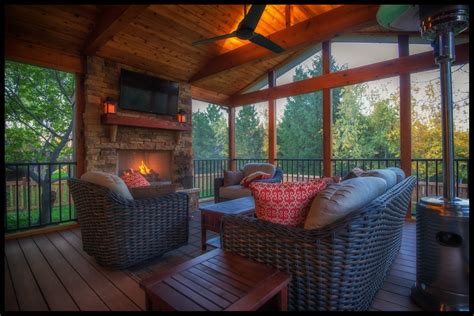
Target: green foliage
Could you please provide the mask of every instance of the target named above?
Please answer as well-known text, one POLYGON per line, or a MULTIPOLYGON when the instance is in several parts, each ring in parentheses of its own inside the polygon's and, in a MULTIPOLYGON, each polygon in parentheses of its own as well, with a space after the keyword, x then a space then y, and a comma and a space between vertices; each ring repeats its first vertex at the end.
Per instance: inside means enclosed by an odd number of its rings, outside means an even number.
POLYGON ((192 113, 193 131, 193 146, 194 158, 198 159, 223 158, 227 157, 228 147, 228 131, 225 117, 221 111, 221 109, 218 105, 208 104, 206 111, 202 112, 198 111, 192 113))
POLYGON ((15 62, 6 61, 5 66, 5 158, 7 162, 43 161, 72 160, 72 149, 71 145, 74 102, 75 98, 74 93, 75 89, 74 78, 72 74, 15 62))
POLYGON ((260 120, 254 105, 249 105, 247 106, 243 106, 236 117, 236 156, 240 158, 266 158, 264 151, 264 139, 265 135, 264 127, 261 125, 260 120))
MULTIPOLYGON (((322 118, 322 91, 310 93, 287 98, 286 106, 280 123, 277 128, 278 158, 322 158, 322 127, 323 123, 322 118)), ((322 74, 322 59, 320 53, 312 58, 311 67, 305 69, 303 66, 298 66, 293 77, 293 81, 298 81, 318 76, 322 74)), ((334 113, 333 118, 339 117, 340 99, 342 90, 338 88, 332 90, 333 108, 334 113)), ((331 59, 331 71, 339 71, 347 67, 337 65, 334 59, 331 59)))

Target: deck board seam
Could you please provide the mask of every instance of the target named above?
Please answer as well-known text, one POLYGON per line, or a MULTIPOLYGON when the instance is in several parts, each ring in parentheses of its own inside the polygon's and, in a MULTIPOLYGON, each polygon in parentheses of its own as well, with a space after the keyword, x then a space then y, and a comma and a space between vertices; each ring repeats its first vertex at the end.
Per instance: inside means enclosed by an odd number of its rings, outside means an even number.
POLYGON ((28 260, 25 254, 23 249, 17 239, 14 241, 17 243, 22 255, 23 255, 25 261, 37 286, 44 301, 49 311, 51 311, 50 305, 49 305, 48 301, 47 301, 42 289, 41 288, 34 273, 28 260))
POLYGON ((60 277, 54 269, 48 260, 46 256, 42 251, 40 247, 39 247, 34 239, 34 238, 29 237, 27 238, 31 238, 31 239, 33 243, 36 247, 43 257, 45 261, 48 265, 60 283, 66 291, 66 292, 74 303, 80 312, 81 310, 81 309, 78 304, 74 299, 74 298, 71 294, 66 286, 63 282, 60 277))
MULTIPOLYGON (((137 304, 136 304, 134 300, 130 297, 124 291, 118 287, 117 286, 114 281, 111 280, 106 274, 101 271, 100 271, 92 264, 90 262, 86 256, 85 257, 82 251, 78 251, 75 246, 70 243, 63 235, 63 232, 60 232, 61 237, 80 255, 92 266, 100 273, 118 290, 122 293, 141 311, 144 310, 137 304)), ((138 284, 139 283, 128 275, 129 274, 124 273, 126 276, 134 282, 138 284)), ((72 234, 74 235, 78 238, 74 233, 72 234)), ((118 270, 121 271, 125 271, 123 270, 118 270)), ((145 294, 144 291, 143 294, 145 294)))
POLYGON ((48 239, 51 244, 55 247, 57 251, 64 259, 69 265, 81 278, 97 296, 104 304, 110 311, 112 311, 111 307, 105 302, 101 296, 94 288, 82 275, 70 262, 64 255, 61 251, 62 250, 58 249, 54 242, 48 237, 51 234, 45 234, 44 236, 48 239))
POLYGON ((10 269, 7 256, 5 255, 6 260, 5 261, 8 269, 8 273, 12 286, 13 291, 15 296, 15 298, 18 308, 19 311, 21 311, 19 302, 15 287, 13 280, 12 274, 11 273, 11 269, 10 269))

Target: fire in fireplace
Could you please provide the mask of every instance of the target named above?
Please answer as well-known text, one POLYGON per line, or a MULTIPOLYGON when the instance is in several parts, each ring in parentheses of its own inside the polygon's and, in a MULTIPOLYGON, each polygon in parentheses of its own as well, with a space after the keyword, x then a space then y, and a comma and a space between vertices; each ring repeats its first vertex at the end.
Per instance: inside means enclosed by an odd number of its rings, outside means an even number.
POLYGON ((118 166, 117 171, 119 176, 129 173, 138 172, 144 176, 150 183, 167 182, 171 182, 171 172, 172 168, 171 161, 171 152, 167 151, 124 150, 118 151, 118 166))

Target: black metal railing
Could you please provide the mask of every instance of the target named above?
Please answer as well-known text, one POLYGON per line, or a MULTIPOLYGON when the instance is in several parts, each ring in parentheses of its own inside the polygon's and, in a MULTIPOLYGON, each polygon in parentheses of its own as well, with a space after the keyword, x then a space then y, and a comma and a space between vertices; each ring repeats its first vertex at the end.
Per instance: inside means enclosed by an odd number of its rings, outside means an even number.
MULTIPOLYGON (((412 159, 412 173, 417 179, 416 186, 413 192, 412 200, 415 202, 424 196, 429 196, 442 195, 443 191, 442 174, 442 159, 412 159)), ((200 198, 212 197, 214 194, 214 178, 223 176, 223 170, 228 168, 230 164, 229 160, 225 159, 209 159, 205 160, 194 160, 194 186, 201 188, 200 198)), ((284 181, 299 181, 315 179, 323 177, 323 160, 318 158, 312 159, 291 159, 279 158, 274 161, 277 166, 283 169, 284 173, 284 181)), ((343 177, 347 175, 353 168, 358 167, 364 170, 385 168, 393 166, 400 167, 400 159, 394 158, 376 158, 372 159, 368 158, 361 159, 345 158, 332 159, 333 174, 343 177)), ((455 158, 455 187, 457 196, 463 198, 469 198, 468 188, 469 158, 455 158)), ((245 163, 262 162, 268 162, 268 159, 239 158, 234 160, 237 170, 241 169, 245 163)))
POLYGON ((5 181, 6 185, 5 196, 6 205, 4 217, 5 221, 4 227, 6 232, 10 232, 56 224, 74 221, 77 219, 75 210, 67 182, 67 179, 75 176, 76 170, 76 162, 57 162, 53 163, 5 163, 5 181))

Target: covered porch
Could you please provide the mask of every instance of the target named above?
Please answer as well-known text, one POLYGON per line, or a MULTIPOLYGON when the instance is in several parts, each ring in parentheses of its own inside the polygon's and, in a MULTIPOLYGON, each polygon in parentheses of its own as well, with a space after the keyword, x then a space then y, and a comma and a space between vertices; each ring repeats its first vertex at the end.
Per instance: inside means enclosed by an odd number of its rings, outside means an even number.
MULTIPOLYGON (((424 196, 442 195, 442 158, 420 158, 414 155, 411 75, 439 68, 430 51, 410 53, 411 44, 430 44, 416 32, 391 31, 381 27, 375 18, 379 5, 292 5, 267 5, 257 30, 285 49, 278 54, 245 40, 233 38, 204 45, 193 45, 195 41, 232 31, 246 14, 240 5, 6 5, 5 59, 72 73, 75 80, 73 160, 45 163, 7 161, 7 206, 5 210, 5 310, 146 310, 144 291, 138 286, 141 280, 214 249, 200 250, 201 213, 197 210, 190 213, 188 244, 130 269, 111 270, 100 265, 83 250, 81 230, 67 180, 80 177, 88 171, 100 171, 120 176, 125 168, 123 164, 127 152, 162 154, 158 163, 167 167, 158 172, 168 182, 182 189, 199 189, 199 206, 213 203, 215 192, 214 179, 223 176, 224 170, 240 170, 246 163, 263 162, 272 164, 284 170, 284 182, 295 182, 337 176, 344 177, 354 168, 371 169, 399 166, 407 176, 416 176, 416 182, 406 214, 400 251, 369 310, 379 311, 420 311, 409 296, 416 277, 416 203, 424 196), (340 157, 334 154, 334 101, 332 92, 336 89, 392 77, 399 85, 398 104, 399 154, 395 157, 340 157), (321 131, 322 149, 320 157, 281 156, 278 150, 278 100, 321 92, 321 131), (175 82, 179 88, 177 108, 186 118, 145 113, 122 108, 117 100, 121 98, 121 73, 123 69, 175 82), (198 102, 216 105, 226 114, 226 157, 195 158, 193 112, 198 102), (238 155, 236 135, 237 114, 240 109, 259 103, 265 114, 265 157, 251 157, 238 155), (388 43, 396 45, 397 57, 336 71, 331 67, 333 43, 388 43), (284 84, 276 80, 316 54, 320 54, 321 74, 284 84), (44 186, 49 187, 49 205, 40 204, 44 186), (34 180, 30 173, 50 174, 34 180), (58 179, 52 180, 53 170, 58 179)), ((455 157, 455 195, 468 199, 469 158, 455 157)), ((469 31, 456 36, 454 67, 469 63, 469 31)), ((212 284, 206 284, 196 275, 187 276, 187 282, 195 282, 212 293, 212 284)))

